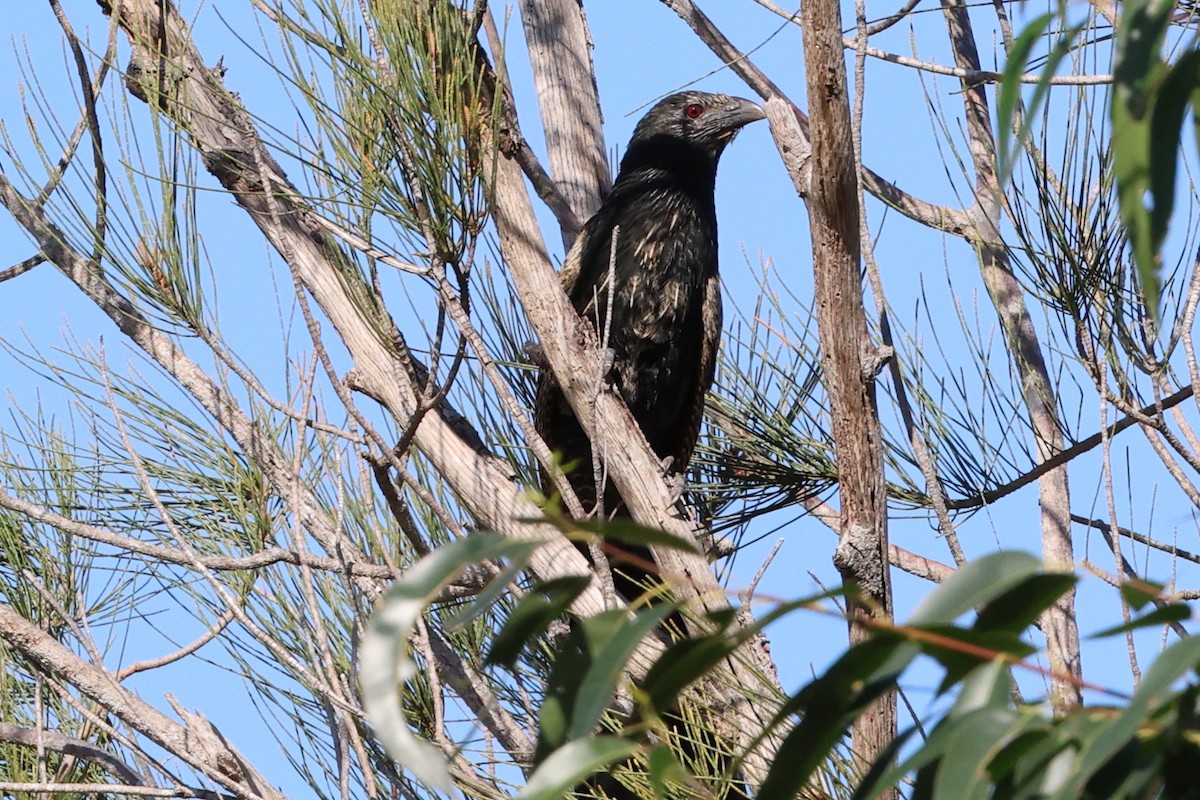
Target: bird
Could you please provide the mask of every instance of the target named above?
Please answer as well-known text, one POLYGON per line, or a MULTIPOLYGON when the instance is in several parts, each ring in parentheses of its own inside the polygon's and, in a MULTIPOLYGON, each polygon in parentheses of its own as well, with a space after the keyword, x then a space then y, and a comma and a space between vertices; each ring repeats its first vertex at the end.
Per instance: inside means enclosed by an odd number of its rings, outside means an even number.
MULTIPOLYGON (((766 118, 762 108, 747 99, 687 90, 664 98, 654 105, 636 125, 610 192, 570 247, 559 280, 576 313, 593 324, 600 344, 612 353, 611 382, 670 476, 683 476, 699 436, 706 394, 713 383, 722 328, 722 309, 718 270, 717 218, 714 194, 718 161, 726 147, 746 124, 766 118)), ((598 491, 590 443, 551 370, 544 366, 538 378, 534 427, 567 470, 565 475, 587 514, 611 518, 629 516, 617 490, 609 485, 598 491)), ((609 548, 614 592, 631 603, 659 583, 650 549, 622 542, 618 553, 609 548)), ((693 731, 677 708, 664 715, 672 736, 694 757, 719 745, 709 731, 693 731)), ((585 791, 621 800, 636 800, 636 796, 610 774, 593 776, 585 791)), ((683 617, 672 612, 659 632, 669 641, 673 631, 684 631, 683 617)), ((748 796, 736 776, 723 793, 727 800, 748 796)), ((543 472, 543 491, 549 493, 553 484, 543 472)), ((590 560, 592 548, 580 542, 579 549, 590 560)), ((728 765, 718 758, 719 773, 728 765)))
MULTIPOLYGON (((752 101, 723 94, 684 90, 661 99, 637 122, 610 193, 584 226, 569 251, 560 274, 560 283, 576 312, 593 324, 602 345, 612 351, 613 363, 609 378, 669 475, 683 476, 699 436, 706 394, 713 383, 722 327, 722 308, 718 271, 717 220, 714 195, 718 158, 744 125, 766 118, 762 109, 752 101)), ((607 518, 628 516, 614 486, 597 493, 591 446, 550 369, 540 371, 535 408, 535 429, 568 470, 567 479, 589 515, 602 508, 607 518)), ((645 591, 650 551, 626 548, 629 558, 614 575, 615 590, 628 602, 645 591)), ((552 486, 543 475, 544 489, 552 486)))

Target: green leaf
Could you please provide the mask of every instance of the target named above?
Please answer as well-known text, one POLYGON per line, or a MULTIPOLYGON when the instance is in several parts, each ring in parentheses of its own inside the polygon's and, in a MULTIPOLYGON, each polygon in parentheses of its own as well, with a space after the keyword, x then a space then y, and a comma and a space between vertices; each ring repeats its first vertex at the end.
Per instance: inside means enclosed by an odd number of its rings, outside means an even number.
POLYGON ((1122 5, 1122 12, 1116 35, 1117 49, 1113 75, 1116 100, 1127 106, 1136 117, 1145 116, 1149 111, 1148 100, 1156 81, 1154 67, 1159 64, 1162 47, 1175 5, 1174 0, 1127 0, 1122 5))
POLYGON ((489 533, 479 533, 443 546, 418 561, 388 591, 371 617, 360 644, 358 677, 365 713, 389 755, 419 780, 434 789, 448 792, 452 784, 445 758, 437 747, 416 737, 410 729, 404 713, 400 687, 417 675, 417 664, 408 654, 408 640, 425 608, 467 567, 484 560, 509 559, 522 565, 542 542, 533 540, 515 540, 489 533))
POLYGON ((1041 562, 1031 554, 1014 551, 1003 551, 984 556, 959 568, 917 607, 910 618, 909 624, 915 626, 948 625, 962 614, 988 602, 1042 569, 1041 562))
POLYGON ((589 585, 591 578, 587 576, 569 576, 541 583, 531 589, 516 605, 492 640, 484 663, 512 666, 523 648, 543 633, 553 621, 562 617, 572 603, 589 585))
POLYGON ((659 745, 652 750, 648 757, 649 775, 656 799, 665 800, 672 796, 669 790, 668 783, 675 783, 682 784, 687 782, 689 776, 687 771, 680 763, 670 748, 665 745, 659 745))
POLYGON ((596 772, 633 754, 638 748, 637 744, 623 737, 601 736, 571 741, 553 752, 538 766, 518 796, 519 800, 559 800, 581 782, 596 772))
POLYGON ((1025 70, 1034 43, 1044 35, 1047 28, 1058 15, 1047 13, 1032 20, 1014 41, 1009 53, 1001 81, 997 103, 999 134, 998 171, 1001 187, 1008 181, 1015 163, 1014 149, 1027 139, 1040 111, 1044 99, 1051 87, 1051 82, 1062 60, 1071 50, 1085 23, 1075 24, 1059 35, 1046 59, 1030 100, 1026 105, 1020 128, 1014 136, 1012 123, 1021 91, 1020 79, 1025 70))
POLYGON ((589 618, 573 622, 569 635, 559 644, 547 680, 544 699, 539 711, 539 740, 535 760, 539 761, 570 739, 569 730, 572 724, 582 676, 591 669, 595 656, 622 625, 627 612, 617 609, 601 613, 589 618))
POLYGON ((1125 105, 1114 102, 1112 109, 1113 132, 1112 137, 1113 167, 1121 218, 1125 226, 1141 282, 1148 299, 1157 296, 1158 251, 1155 242, 1150 211, 1146 204, 1150 199, 1150 127, 1148 119, 1135 117, 1125 105))
POLYGON ((949 746, 961 727, 969 723, 969 716, 953 720, 945 720, 932 731, 927 739, 910 755, 900 763, 885 771, 868 787, 868 791, 855 792, 854 800, 872 800, 889 788, 893 787, 908 774, 919 770, 937 761, 949 746))
POLYGON ((1030 576, 993 599, 981 608, 972 628, 977 631, 1002 631, 1019 634, 1035 621, 1041 613, 1052 606, 1057 600, 1078 582, 1074 575, 1062 573, 1039 573, 1030 576))
POLYGON ((1080 762, 1056 796, 1056 800, 1068 800, 1079 796, 1082 789, 1092 775, 1098 770, 1136 735, 1140 725, 1173 698, 1172 684, 1182 676, 1200 666, 1200 637, 1192 637, 1175 643, 1160 654, 1143 677, 1143 681, 1117 719, 1100 726, 1090 742, 1084 742, 1080 762))
POLYGON ((1036 652, 1035 648, 1021 639, 1019 634, 1006 631, 987 631, 983 632, 967 629, 944 627, 929 627, 925 629, 953 642, 962 643, 958 649, 951 644, 933 644, 921 641, 922 651, 938 661, 946 673, 937 691, 938 695, 944 693, 968 674, 978 667, 1000 657, 1009 662, 1017 661, 1036 652))
POLYGON ((799 713, 802 719, 784 738, 758 795, 759 800, 771 800, 795 797, 835 744, 840 740, 850 723, 872 702, 893 687, 902 671, 920 651, 915 644, 899 637, 890 635, 875 637, 852 647, 818 679, 808 684, 784 705, 777 717, 799 713))
MULTIPOLYGON (((638 612, 631 621, 625 618, 626 612, 620 611, 620 624, 610 633, 604 632, 605 643, 595 654, 590 667, 579 682, 578 691, 567 736, 572 739, 582 738, 592 732, 611 703, 630 657, 647 635, 658 628, 661 623, 674 609, 668 603, 638 612)), ((581 622, 585 627, 598 617, 593 617, 581 622)))
POLYGON ((957 727, 956 734, 950 738, 937 770, 932 795, 937 800, 983 800, 990 796, 991 779, 988 767, 993 757, 1021 731, 1022 719, 1012 709, 985 708, 961 717, 962 724, 957 727))
POLYGON ((607 541, 645 547, 658 547, 694 553, 699 552, 695 544, 663 530, 640 525, 630 520, 623 518, 603 521, 593 520, 572 522, 573 526, 579 529, 596 535, 607 541))
POLYGON ((662 711, 672 706, 676 695, 718 662, 749 640, 768 625, 797 610, 807 608, 823 600, 844 595, 849 591, 845 586, 781 604, 750 624, 729 632, 725 631, 735 618, 731 609, 710 615, 710 620, 719 628, 711 634, 675 642, 657 659, 642 681, 641 687, 655 709, 662 711))
MULTIPOLYGON (((999 785, 1010 786, 1016 789, 1039 782, 1035 775, 1037 767, 1044 766, 1047 759, 1042 754, 1048 752, 1052 756, 1059 746, 1053 740, 1051 723, 1030 710, 1020 710, 1026 721, 1022 731, 1018 734, 993 758, 989 768, 994 781, 999 785)), ((1009 796, 1014 798, 1037 797, 1037 793, 1014 791, 1009 796)))
MULTIPOLYGON (((1016 38, 1009 49, 999 88, 997 103, 998 151, 1000 182, 1003 187, 1012 172, 1014 144, 1020 145, 1032 125, 1032 113, 1026 116, 1019 132, 1013 136, 1013 124, 1022 86, 1019 79, 1025 72, 1034 45, 1045 33, 1048 26, 1054 18, 1054 14, 1046 13, 1031 20, 1016 38)), ((1051 75, 1048 70, 1043 74, 1051 75)))
MULTIPOLYGON (((896 738, 889 742, 859 783, 850 800, 873 800, 885 792, 894 788, 904 775, 896 772, 895 765, 908 741, 919 730, 914 727, 898 734, 896 738)), ((758 800, 763 800, 761 794, 758 800)))
POLYGON ((963 681, 954 705, 948 716, 955 717, 986 708, 1004 708, 1010 705, 1012 680, 1008 664, 998 660, 993 660, 981 666, 969 675, 963 681))
POLYGON ((1131 606, 1134 611, 1139 611, 1147 604, 1162 597, 1165 588, 1163 584, 1138 579, 1122 582, 1119 587, 1122 599, 1131 606))
POLYGON ((465 605, 446 617, 445 624, 447 630, 454 631, 463 629, 469 623, 493 610, 496 602, 501 595, 508 591, 508 587, 524 569, 525 561, 523 559, 505 567, 498 575, 494 577, 484 589, 473 597, 470 603, 465 605))
POLYGON ((1161 113, 1169 118, 1179 114, 1179 122, 1169 131, 1158 130, 1153 121, 1157 90, 1166 70, 1161 58, 1162 45, 1174 8, 1173 0, 1132 0, 1124 3, 1118 30, 1111 112, 1113 125, 1112 142, 1113 166, 1122 220, 1126 227, 1142 288, 1152 313, 1157 317, 1159 288, 1158 274, 1161 243, 1174 201, 1174 174, 1182 112, 1180 99, 1187 97, 1176 84, 1166 102, 1172 106, 1161 113), (1158 156, 1153 155, 1155 147, 1160 148, 1158 156))
POLYGON ((1133 619, 1126 623, 1097 632, 1090 637, 1094 639, 1109 637, 1145 627, 1157 626, 1185 620, 1190 618, 1192 612, 1188 606, 1181 604, 1169 604, 1158 608, 1140 617, 1133 619))

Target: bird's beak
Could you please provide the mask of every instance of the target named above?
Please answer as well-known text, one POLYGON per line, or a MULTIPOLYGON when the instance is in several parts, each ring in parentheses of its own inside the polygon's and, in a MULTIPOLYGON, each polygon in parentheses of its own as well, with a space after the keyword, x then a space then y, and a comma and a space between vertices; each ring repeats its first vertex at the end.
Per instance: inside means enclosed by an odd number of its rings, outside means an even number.
POLYGON ((709 118, 709 122, 717 131, 719 136, 728 143, 742 127, 752 122, 767 118, 765 113, 759 105, 747 99, 734 97, 709 118))

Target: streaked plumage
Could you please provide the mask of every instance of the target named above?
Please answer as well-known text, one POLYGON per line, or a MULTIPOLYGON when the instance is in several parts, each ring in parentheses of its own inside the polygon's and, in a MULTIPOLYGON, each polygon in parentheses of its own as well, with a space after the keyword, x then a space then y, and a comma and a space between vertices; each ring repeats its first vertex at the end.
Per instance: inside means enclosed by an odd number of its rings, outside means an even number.
MULTIPOLYGON (((698 437, 705 396, 713 381, 722 318, 717 259, 717 224, 714 199, 716 167, 721 152, 742 126, 765 116, 757 104, 724 95, 685 91, 658 102, 637 125, 610 196, 584 227, 570 251, 561 274, 562 285, 578 314, 591 321, 615 356, 611 378, 656 454, 677 474, 685 471, 698 437)), ((536 425, 543 438, 565 463, 575 464, 567 477, 588 512, 597 504, 591 447, 551 373, 543 372, 538 385, 536 425)), ((722 745, 705 727, 693 731, 685 716, 677 712, 665 714, 677 746, 714 775, 727 770, 726 757, 713 755, 722 745)), ((614 588, 626 600, 632 600, 654 579, 635 563, 614 564, 614 588)), ((610 774, 594 776, 583 790, 621 800, 638 799, 610 774)), ((622 515, 623 506, 613 486, 605 489, 605 515, 622 515)), ((733 780, 722 793, 727 799, 747 797, 740 780, 733 780)), ((652 559, 649 549, 623 547, 645 563, 652 559)), ((667 625, 682 627, 682 620, 676 615, 667 625)))
MULTIPOLYGON (((681 474, 686 468, 698 436, 706 393, 712 384, 721 330, 721 304, 717 265, 717 224, 713 192, 719 155, 743 125, 765 117, 758 106, 748 101, 718 94, 685 91, 658 102, 637 125, 612 191, 599 211, 587 222, 565 261, 560 280, 575 309, 602 333, 613 301, 607 346, 615 353, 612 380, 658 457, 671 460, 671 471, 681 474), (610 260, 615 292, 609 292, 610 260)), ((590 445, 552 375, 544 373, 539 381, 536 421, 540 433, 565 462, 577 463, 569 479, 588 511, 596 504, 590 445)), ((621 514, 620 498, 610 486, 605 495, 606 515, 621 514)))

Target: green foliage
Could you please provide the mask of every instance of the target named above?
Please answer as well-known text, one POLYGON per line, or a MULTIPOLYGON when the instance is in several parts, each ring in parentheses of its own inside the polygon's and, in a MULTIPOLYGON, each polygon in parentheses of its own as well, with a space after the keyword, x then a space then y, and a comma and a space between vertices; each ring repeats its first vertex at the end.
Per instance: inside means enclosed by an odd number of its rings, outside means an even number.
POLYGON ((1150 309, 1157 311, 1162 246, 1174 204, 1176 168, 1183 114, 1197 87, 1196 73, 1200 52, 1190 50, 1171 67, 1160 56, 1175 5, 1171 0, 1135 0, 1124 5, 1118 32, 1112 103, 1113 141, 1113 162, 1122 217, 1128 232, 1141 281, 1150 309))
POLYGON ((997 100, 997 114, 1000 124, 997 137, 998 151, 998 168, 1001 181, 1005 183, 1012 174, 1017 146, 1025 142, 1033 127, 1060 63, 1070 50, 1083 28, 1082 24, 1074 25, 1056 39, 1047 58, 1026 111, 1021 117, 1019 125, 1012 124, 1016 119, 1020 98, 1021 81, 1036 43, 1047 34, 1050 26, 1057 18, 1056 14, 1046 13, 1032 20, 1010 46, 997 100))
MULTIPOLYGON (((1014 667, 1046 673, 1026 660, 1035 650, 1024 638, 1036 618, 1075 585, 1075 576, 1044 571, 1035 556, 1003 551, 964 565, 925 599, 904 626, 876 622, 876 636, 849 649, 823 674, 785 700, 771 727, 784 737, 757 798, 784 800, 808 795, 856 717, 882 696, 896 689, 904 673, 923 656, 944 673, 937 693, 953 698, 950 708, 925 727, 929 734, 921 741, 916 728, 903 732, 855 787, 853 798, 869 800, 907 782, 912 798, 990 798, 1195 797, 1192 769, 1200 753, 1200 683, 1179 683, 1200 666, 1200 640, 1185 639, 1164 650, 1122 707, 1085 707, 1057 720, 1041 705, 1014 703, 1011 692, 1014 667)), ((522 799, 549 800, 631 758, 642 759, 653 797, 675 796, 675 787, 696 786, 687 757, 650 737, 654 721, 675 708, 684 690, 703 678, 762 626, 830 595, 781 603, 748 629, 731 628, 732 615, 714 621, 709 633, 668 644, 637 685, 621 685, 635 651, 676 607, 666 602, 635 613, 617 609, 575 622, 554 648, 546 691, 540 706, 538 748, 522 799)), ((398 759, 427 781, 447 774, 440 756, 407 733, 392 684, 398 664, 377 661, 374 652, 400 653, 408 625, 452 578, 481 558, 508 560, 508 571, 523 565, 538 543, 509 541, 490 534, 478 534, 435 551, 407 573, 377 612, 364 643, 361 678, 365 693, 380 688, 388 702, 367 702, 373 723, 398 759)), ((515 608, 493 641, 490 660, 500 664, 515 659, 521 648, 539 648, 548 626, 586 587, 575 578, 547 582, 533 588, 515 608)), ((1135 608, 1153 608, 1129 623, 1096 634, 1106 637, 1187 617, 1189 608, 1163 598, 1160 587, 1145 583, 1125 588, 1135 608)))
MULTIPOLYGON (((1182 126, 1190 106, 1196 140, 1200 147, 1200 48, 1193 44, 1169 61, 1163 55, 1169 28, 1175 20, 1176 4, 1170 0, 1134 0, 1122 4, 1117 28, 1113 84, 1110 101, 1112 167, 1121 216, 1148 309, 1157 317, 1162 284, 1162 249, 1175 203, 1177 170, 1182 126)), ((1015 145, 1025 144, 1061 60, 1078 45, 1083 25, 1065 25, 1068 6, 1060 2, 1055 12, 1043 14, 1030 21, 1012 43, 997 95, 999 167, 1002 180, 1009 179, 1015 163, 1015 145), (1051 43, 1034 92, 1021 115, 1021 81, 1037 43, 1045 38, 1051 43), (1050 32, 1056 22, 1063 32, 1055 35, 1050 32)))

